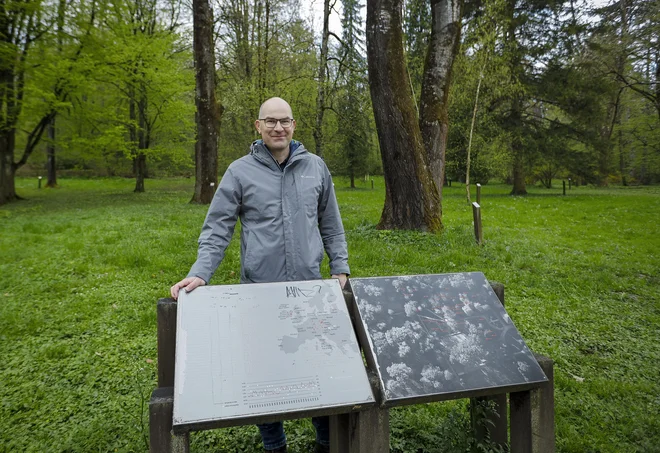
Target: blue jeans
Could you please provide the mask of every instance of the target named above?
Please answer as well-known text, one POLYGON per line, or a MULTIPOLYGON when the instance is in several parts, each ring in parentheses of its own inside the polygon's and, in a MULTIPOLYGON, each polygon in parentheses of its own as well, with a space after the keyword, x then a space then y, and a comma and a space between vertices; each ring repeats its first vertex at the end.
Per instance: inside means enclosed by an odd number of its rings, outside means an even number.
MULTIPOLYGON (((267 450, 274 450, 282 447, 286 445, 286 437, 284 431, 282 422, 272 422, 274 423, 261 424, 257 425, 260 431, 264 447, 267 450)), ((316 430, 316 442, 324 446, 329 446, 329 419, 326 415, 322 417, 313 417, 312 422, 316 430)))

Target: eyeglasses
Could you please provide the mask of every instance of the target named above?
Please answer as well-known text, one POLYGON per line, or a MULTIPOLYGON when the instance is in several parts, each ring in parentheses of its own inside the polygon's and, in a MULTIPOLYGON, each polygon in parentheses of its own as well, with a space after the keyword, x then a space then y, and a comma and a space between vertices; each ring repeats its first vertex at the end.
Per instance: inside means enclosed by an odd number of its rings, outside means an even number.
POLYGON ((279 119, 271 118, 267 118, 265 119, 259 119, 259 121, 263 121, 265 123, 266 127, 270 129, 275 128, 278 122, 284 128, 288 128, 292 126, 293 120, 292 118, 285 118, 279 119))

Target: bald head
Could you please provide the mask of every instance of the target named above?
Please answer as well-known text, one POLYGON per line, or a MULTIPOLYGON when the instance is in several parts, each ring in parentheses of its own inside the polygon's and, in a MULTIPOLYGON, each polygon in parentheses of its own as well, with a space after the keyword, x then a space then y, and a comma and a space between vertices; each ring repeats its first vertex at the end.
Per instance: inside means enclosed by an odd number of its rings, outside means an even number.
POLYGON ((271 113, 269 112, 277 111, 279 112, 286 111, 289 117, 293 118, 292 110, 289 104, 284 99, 277 97, 272 97, 264 102, 261 106, 259 112, 259 118, 265 118, 271 113))
POLYGON ((264 102, 261 106, 259 113, 259 117, 255 122, 255 127, 262 138, 263 142, 273 155, 279 162, 283 161, 288 155, 289 151, 289 145, 292 139, 296 124, 295 120, 293 120, 292 110, 289 104, 284 100, 278 97, 273 97, 264 102))

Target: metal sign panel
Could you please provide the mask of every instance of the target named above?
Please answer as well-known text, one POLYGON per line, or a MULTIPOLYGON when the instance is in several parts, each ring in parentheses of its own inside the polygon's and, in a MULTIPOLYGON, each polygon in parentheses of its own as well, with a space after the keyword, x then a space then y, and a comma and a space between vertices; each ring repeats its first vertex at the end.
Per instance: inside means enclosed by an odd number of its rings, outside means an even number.
POLYGON ((372 356, 368 358, 375 363, 381 383, 383 404, 393 405, 413 402, 417 399, 428 401, 450 399, 451 395, 472 396, 468 393, 491 388, 508 388, 543 382, 547 379, 483 274, 479 272, 465 273, 350 279, 361 322, 369 342, 372 356))
POLYGON ((173 425, 184 427, 211 421, 249 418, 261 415, 373 403, 374 399, 338 279, 313 281, 200 287, 189 293, 181 292, 178 301, 173 425))

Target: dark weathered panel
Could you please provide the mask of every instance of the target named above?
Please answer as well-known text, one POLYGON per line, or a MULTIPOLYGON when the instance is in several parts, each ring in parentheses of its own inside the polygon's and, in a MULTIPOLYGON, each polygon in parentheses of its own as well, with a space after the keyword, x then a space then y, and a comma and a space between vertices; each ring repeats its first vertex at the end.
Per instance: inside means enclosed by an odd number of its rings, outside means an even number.
POLYGON ((483 274, 476 272, 468 273, 350 279, 361 322, 359 328, 367 332, 370 345, 365 351, 368 361, 376 364, 383 390, 382 399, 385 404, 411 403, 418 399, 425 401, 450 399, 452 395, 463 397, 487 393, 485 389, 522 389, 547 380, 545 376, 483 274))

